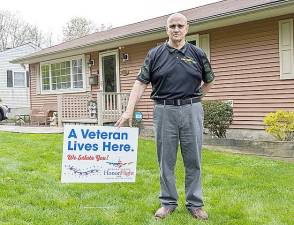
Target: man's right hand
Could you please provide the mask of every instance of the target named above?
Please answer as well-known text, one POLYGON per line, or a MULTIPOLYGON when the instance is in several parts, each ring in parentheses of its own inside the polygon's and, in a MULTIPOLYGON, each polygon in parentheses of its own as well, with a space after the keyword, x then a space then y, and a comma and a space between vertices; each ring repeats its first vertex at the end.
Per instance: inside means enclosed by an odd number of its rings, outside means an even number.
POLYGON ((131 112, 132 113, 128 112, 124 112, 122 115, 117 121, 114 126, 120 128, 128 119, 128 123, 129 127, 132 127, 132 121, 133 113, 131 112))
POLYGON ((136 80, 132 89, 130 95, 128 103, 126 110, 114 125, 115 126, 119 128, 120 127, 128 120, 128 123, 129 127, 132 127, 132 122, 134 109, 136 104, 139 100, 147 86, 147 84, 145 84, 137 80, 136 80))

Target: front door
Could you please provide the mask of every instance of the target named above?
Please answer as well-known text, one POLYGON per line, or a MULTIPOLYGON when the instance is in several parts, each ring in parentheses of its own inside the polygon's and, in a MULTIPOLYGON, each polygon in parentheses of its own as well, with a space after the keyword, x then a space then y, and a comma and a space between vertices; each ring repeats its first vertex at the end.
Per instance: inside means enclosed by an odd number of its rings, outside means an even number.
POLYGON ((99 62, 100 80, 100 87, 103 91, 104 92, 119 92, 119 69, 118 51, 111 51, 109 52, 105 52, 100 54, 99 57, 99 62))
POLYGON ((119 78, 119 62, 118 51, 110 51, 108 52, 104 52, 99 55, 99 60, 100 82, 100 89, 102 89, 104 93, 103 102, 102 104, 104 108, 102 111, 103 111, 104 117, 108 117, 113 116, 119 113, 120 109, 120 100, 117 95, 116 93, 120 91, 119 78))

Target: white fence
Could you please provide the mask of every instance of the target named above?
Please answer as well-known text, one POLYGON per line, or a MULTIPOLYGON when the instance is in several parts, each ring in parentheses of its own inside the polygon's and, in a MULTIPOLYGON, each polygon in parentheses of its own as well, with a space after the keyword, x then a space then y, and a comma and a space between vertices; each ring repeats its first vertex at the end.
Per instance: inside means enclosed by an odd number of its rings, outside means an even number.
POLYGON ((105 123, 111 123, 116 121, 122 114, 126 109, 129 97, 129 93, 100 92, 98 92, 96 99, 92 98, 91 93, 81 94, 63 94, 58 96, 58 123, 60 127, 63 124, 71 123, 78 124, 95 124, 102 125, 105 123))

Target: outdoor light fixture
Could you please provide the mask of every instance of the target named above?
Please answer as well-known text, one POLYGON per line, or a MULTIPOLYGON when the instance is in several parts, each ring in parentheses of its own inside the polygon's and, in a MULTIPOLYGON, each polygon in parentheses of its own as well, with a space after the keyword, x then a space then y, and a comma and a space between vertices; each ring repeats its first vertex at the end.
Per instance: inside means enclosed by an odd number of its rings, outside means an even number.
POLYGON ((88 67, 90 68, 92 68, 90 67, 94 65, 94 61, 91 57, 91 53, 89 56, 88 54, 87 61, 86 59, 88 67))
POLYGON ((89 67, 93 66, 94 64, 94 60, 92 60, 91 57, 87 63, 89 67))
POLYGON ((122 53, 122 61, 124 62, 129 60, 129 57, 127 53, 122 53))

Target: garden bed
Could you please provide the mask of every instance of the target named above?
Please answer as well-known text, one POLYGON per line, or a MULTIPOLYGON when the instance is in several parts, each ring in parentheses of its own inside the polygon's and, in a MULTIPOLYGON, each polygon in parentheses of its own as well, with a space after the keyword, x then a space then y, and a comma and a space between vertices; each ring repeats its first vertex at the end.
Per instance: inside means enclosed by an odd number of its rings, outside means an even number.
POLYGON ((229 139, 212 137, 208 135, 204 135, 204 139, 203 141, 204 145, 215 146, 219 146, 237 150, 244 152, 249 153, 274 157, 293 158, 294 158, 294 142, 276 141, 264 141, 233 139, 229 139))

